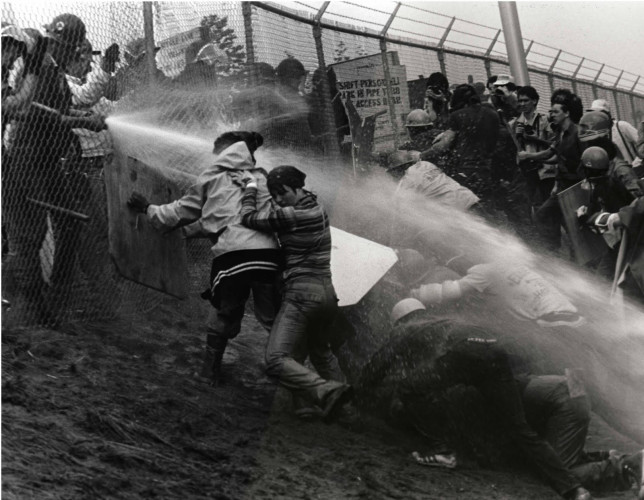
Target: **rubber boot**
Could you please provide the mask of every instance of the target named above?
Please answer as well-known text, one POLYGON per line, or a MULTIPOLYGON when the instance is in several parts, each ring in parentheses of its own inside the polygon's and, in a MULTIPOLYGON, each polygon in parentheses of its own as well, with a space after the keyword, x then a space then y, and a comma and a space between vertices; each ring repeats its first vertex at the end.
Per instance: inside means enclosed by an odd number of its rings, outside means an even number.
POLYGON ((228 339, 214 335, 207 334, 207 344, 202 369, 200 373, 200 376, 208 380, 212 385, 217 386, 221 385, 222 379, 221 369, 223 357, 228 341, 228 339))

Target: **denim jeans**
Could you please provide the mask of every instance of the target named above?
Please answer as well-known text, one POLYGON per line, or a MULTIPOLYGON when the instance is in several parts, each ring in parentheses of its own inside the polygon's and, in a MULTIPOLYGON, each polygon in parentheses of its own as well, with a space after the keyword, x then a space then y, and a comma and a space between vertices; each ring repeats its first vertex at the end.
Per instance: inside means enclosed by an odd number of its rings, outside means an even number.
POLYGON ((322 407, 328 394, 342 386, 343 375, 329 345, 329 329, 333 322, 338 311, 337 298, 330 278, 307 278, 286 284, 283 294, 282 304, 270 334, 266 351, 267 374, 277 377, 282 385, 292 391, 295 396, 303 398, 322 407), (317 373, 303 365, 308 355, 317 373))

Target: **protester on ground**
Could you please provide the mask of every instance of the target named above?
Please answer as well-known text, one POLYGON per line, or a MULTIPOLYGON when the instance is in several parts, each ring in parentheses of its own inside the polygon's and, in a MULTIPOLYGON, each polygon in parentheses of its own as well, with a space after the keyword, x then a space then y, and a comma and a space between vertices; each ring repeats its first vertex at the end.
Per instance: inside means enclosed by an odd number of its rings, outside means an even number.
POLYGON ((548 150, 531 155, 532 160, 547 160, 554 154, 557 160, 555 179, 555 185, 550 196, 541 206, 535 215, 538 228, 543 238, 546 249, 554 251, 561 246, 561 227, 563 215, 557 198, 557 194, 579 182, 582 178, 578 171, 582 150, 578 135, 578 128, 574 121, 581 118, 581 103, 575 95, 565 89, 561 89, 553 93, 549 115, 550 125, 554 132, 554 141, 548 150))
POLYGON ((70 213, 76 209, 76 200, 67 196, 71 189, 60 163, 65 156, 73 139, 72 128, 86 128, 98 131, 106 127, 101 117, 77 117, 70 112, 72 96, 65 78, 65 70, 73 60, 85 36, 86 30, 82 20, 71 14, 57 15, 45 29, 47 40, 47 53, 39 70, 39 76, 32 104, 22 120, 16 123, 14 142, 3 169, 8 196, 6 217, 8 236, 15 255, 11 265, 16 291, 29 312, 37 315, 35 320, 55 326, 64 316, 72 280, 79 221, 70 213), (48 279, 43 276, 39 254, 49 225, 52 226, 55 237, 56 251, 53 257, 53 268, 48 279), (56 208, 50 210, 50 215, 37 203, 46 203, 56 208))
MULTIPOLYGON (((393 330, 388 341, 371 358, 363 370, 357 386, 359 392, 368 403, 372 393, 390 392, 413 421, 419 422, 414 417, 424 412, 426 402, 438 400, 457 384, 476 387, 494 410, 501 424, 524 455, 555 490, 566 499, 587 500, 592 498, 550 444, 529 426, 524 411, 521 395, 506 353, 498 344, 494 334, 479 327, 429 315, 422 304, 417 299, 409 298, 397 303, 392 310, 391 317, 393 330)), ((442 407, 435 415, 436 420, 423 423, 422 432, 435 442, 430 461, 453 467, 456 462, 449 444, 445 442, 444 431, 448 426, 449 417, 442 407)))
POLYGON ((473 192, 446 175, 442 170, 432 163, 418 159, 420 155, 417 151, 396 151, 389 155, 387 172, 395 178, 400 178, 396 192, 397 203, 413 202, 408 195, 412 193, 425 199, 453 207, 463 211, 470 209, 478 203, 479 199, 473 192))
POLYGON ((263 170, 256 166, 254 153, 263 143, 262 136, 254 132, 235 131, 225 133, 215 139, 213 151, 217 156, 213 165, 202 173, 186 195, 174 202, 163 205, 152 205, 141 193, 133 192, 127 204, 134 210, 144 213, 155 229, 187 226, 186 237, 204 236, 212 241, 213 258, 209 291, 205 294, 213 306, 207 325, 206 352, 200 375, 216 386, 222 382, 222 360, 228 341, 239 334, 247 300, 252 291, 255 317, 267 331, 271 331, 277 310, 277 298, 276 283, 280 260, 278 243, 274 236, 248 227, 242 223, 240 213, 242 209, 242 187, 245 179, 255 178, 255 198, 258 210, 265 211, 270 207, 270 198, 263 170))
POLYGON ((266 352, 267 373, 273 376, 297 398, 301 398, 322 409, 322 417, 330 421, 345 412, 352 395, 352 388, 343 382, 344 377, 329 344, 329 330, 338 311, 337 298, 332 282, 330 262, 331 258, 331 236, 328 216, 314 194, 305 189, 305 174, 294 166, 279 166, 269 172, 267 179, 268 189, 278 207, 267 213, 260 213, 257 204, 257 183, 252 179, 246 186, 243 197, 242 222, 245 226, 270 234, 277 233, 284 258, 282 304, 270 334, 266 352), (317 373, 303 364, 308 356, 317 373))
POLYGON ((439 136, 432 147, 428 150, 422 153, 422 160, 433 162, 436 157, 450 150, 452 154, 451 168, 445 172, 458 182, 469 189, 480 198, 482 205, 491 204, 494 188, 492 177, 492 157, 498 136, 499 120, 496 112, 489 107, 481 105, 478 95, 471 85, 464 84, 458 86, 454 91, 450 105, 449 129, 439 136))
POLYGON ((410 295, 426 305, 443 305, 458 301, 469 295, 481 294, 495 304, 491 309, 495 311, 506 311, 516 318, 534 323, 543 328, 563 326, 577 328, 583 325, 583 319, 574 305, 551 283, 523 263, 505 259, 482 263, 470 266, 467 258, 459 257, 452 260, 450 267, 455 267, 460 271, 467 270, 460 279, 447 280, 440 283, 427 283, 411 290, 410 295))
POLYGON ((638 166, 642 162, 642 157, 638 154, 637 149, 638 133, 636 128, 628 122, 621 120, 613 119, 609 104, 605 99, 598 99, 593 101, 588 111, 596 111, 604 113, 608 116, 612 123, 611 132, 611 138, 617 147, 621 158, 627 161, 634 166, 638 166))

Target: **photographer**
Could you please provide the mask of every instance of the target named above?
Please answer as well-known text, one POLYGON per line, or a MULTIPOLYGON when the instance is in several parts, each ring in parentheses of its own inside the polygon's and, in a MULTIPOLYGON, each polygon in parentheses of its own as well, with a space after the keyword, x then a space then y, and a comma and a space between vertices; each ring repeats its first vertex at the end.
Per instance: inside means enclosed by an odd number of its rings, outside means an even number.
POLYGON ((537 207, 547 199, 554 186, 555 178, 555 165, 532 159, 533 155, 548 149, 548 145, 545 141, 552 133, 548 121, 548 116, 535 111, 540 97, 534 86, 523 86, 517 90, 519 116, 509 124, 519 143, 518 164, 525 180, 526 195, 532 207, 537 207))

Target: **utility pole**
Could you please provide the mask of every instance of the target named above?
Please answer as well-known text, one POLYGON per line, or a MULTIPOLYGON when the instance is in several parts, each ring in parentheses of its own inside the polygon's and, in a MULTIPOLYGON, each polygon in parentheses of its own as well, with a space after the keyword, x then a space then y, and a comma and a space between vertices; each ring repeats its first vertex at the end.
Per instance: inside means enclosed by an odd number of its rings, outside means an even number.
POLYGON ((499 1, 498 3, 510 68, 511 72, 519 86, 529 85, 530 81, 523 44, 523 40, 515 1, 499 1))

